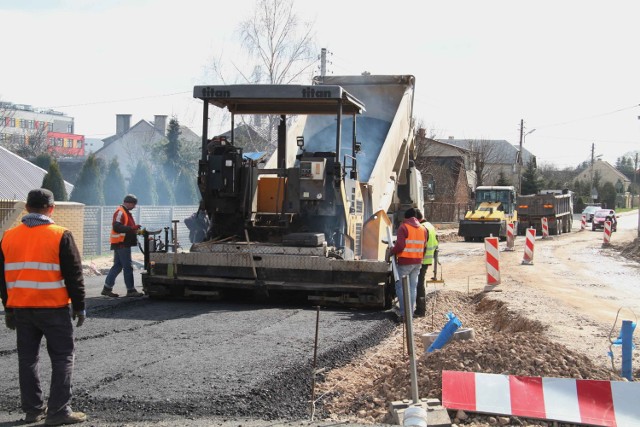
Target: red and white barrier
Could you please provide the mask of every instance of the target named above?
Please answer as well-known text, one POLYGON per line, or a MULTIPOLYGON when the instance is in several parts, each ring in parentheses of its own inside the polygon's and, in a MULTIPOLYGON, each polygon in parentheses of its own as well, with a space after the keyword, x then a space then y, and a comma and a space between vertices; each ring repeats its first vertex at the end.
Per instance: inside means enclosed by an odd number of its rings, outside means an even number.
POLYGON ((500 278, 499 255, 498 245, 499 241, 499 237, 487 237, 484 239, 485 243, 486 263, 487 279, 487 285, 484 290, 490 290, 497 285, 501 283, 500 278))
POLYGON ((532 377, 468 372, 442 371, 442 403, 445 408, 550 420, 563 422, 604 426, 636 426, 640 424, 640 382, 585 380, 564 378, 532 377))
POLYGON ((533 265, 534 250, 536 231, 533 227, 526 230, 526 238, 524 250, 524 254, 522 264, 533 265))
POLYGON ((584 231, 586 228, 586 216, 584 213, 581 217, 581 220, 580 231, 584 231))
POLYGON ((545 239, 549 237, 549 230, 548 223, 548 219, 547 217, 543 217, 541 218, 542 222, 542 238, 545 239))
POLYGON ((610 245, 611 236, 612 230, 612 222, 610 221, 605 221, 604 224, 604 229, 603 246, 606 246, 610 245))
POLYGON ((514 230, 515 226, 514 222, 508 222, 507 225, 507 233, 506 246, 505 251, 514 251, 514 245, 515 237, 514 230))

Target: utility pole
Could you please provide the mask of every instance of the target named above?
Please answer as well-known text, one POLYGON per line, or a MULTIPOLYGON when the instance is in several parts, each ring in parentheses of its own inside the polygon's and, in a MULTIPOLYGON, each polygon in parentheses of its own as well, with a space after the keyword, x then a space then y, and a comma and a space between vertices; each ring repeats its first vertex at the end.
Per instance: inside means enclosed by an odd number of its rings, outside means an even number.
POLYGON ((590 195, 593 203, 595 202, 595 198, 593 197, 594 193, 593 173, 594 163, 594 155, 595 145, 596 144, 592 143, 591 157, 590 172, 590 195))
POLYGON ((519 152, 518 159, 517 169, 518 171, 518 194, 522 194, 521 189, 522 174, 523 158, 523 132, 524 124, 523 119, 521 119, 520 126, 519 152))
POLYGON ((326 57, 327 49, 322 47, 321 52, 321 77, 325 77, 326 75, 326 57))

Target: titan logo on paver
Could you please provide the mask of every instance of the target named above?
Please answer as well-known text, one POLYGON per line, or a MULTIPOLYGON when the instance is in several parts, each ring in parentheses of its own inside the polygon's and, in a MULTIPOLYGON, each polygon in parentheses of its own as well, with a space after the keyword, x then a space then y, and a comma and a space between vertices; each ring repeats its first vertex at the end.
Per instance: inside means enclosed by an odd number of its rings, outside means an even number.
POLYGON ((216 90, 216 88, 207 86, 207 87, 202 88, 202 96, 206 98, 230 98, 232 93, 228 90, 216 90))
POLYGON ((329 90, 321 90, 311 87, 307 88, 302 89, 302 97, 305 98, 331 98, 332 96, 331 91, 329 90))

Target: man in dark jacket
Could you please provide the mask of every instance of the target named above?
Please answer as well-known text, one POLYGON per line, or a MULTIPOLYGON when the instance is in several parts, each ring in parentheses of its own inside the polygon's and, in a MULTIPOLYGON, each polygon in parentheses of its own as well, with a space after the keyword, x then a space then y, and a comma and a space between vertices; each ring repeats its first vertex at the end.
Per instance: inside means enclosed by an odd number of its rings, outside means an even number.
POLYGON ((23 217, 21 224, 5 232, 0 245, 0 293, 5 312, 5 321, 7 328, 17 331, 17 346, 19 365, 19 378, 22 410, 26 413, 25 422, 32 423, 45 419, 45 425, 57 425, 79 423, 87 420, 83 412, 73 412, 70 406, 72 373, 74 360, 74 344, 72 319, 78 319, 75 327, 80 327, 85 321, 85 291, 80 254, 70 231, 55 224, 51 218, 54 208, 54 197, 51 191, 43 189, 29 191, 26 206, 28 214, 23 217), (38 363, 41 340, 45 336, 52 369, 49 397, 45 406, 40 384, 38 363), (72 305, 72 316, 69 310, 69 301, 72 305))
POLYGON ((140 225, 136 225, 131 212, 137 205, 137 198, 133 194, 128 194, 124 199, 123 204, 119 206, 114 213, 110 238, 111 248, 114 252, 114 262, 105 280, 105 284, 101 294, 105 296, 114 297, 120 296, 112 291, 115 284, 116 277, 123 271, 125 285, 127 290, 126 297, 140 297, 144 295, 135 289, 134 282, 131 248, 137 245, 137 234, 141 227, 140 225))

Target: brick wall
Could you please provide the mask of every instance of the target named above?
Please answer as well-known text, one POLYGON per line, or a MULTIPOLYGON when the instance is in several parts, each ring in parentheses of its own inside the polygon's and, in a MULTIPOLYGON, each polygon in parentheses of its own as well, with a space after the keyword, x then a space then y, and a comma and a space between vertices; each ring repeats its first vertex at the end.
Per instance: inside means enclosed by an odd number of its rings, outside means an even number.
MULTIPOLYGON (((84 204, 73 202, 56 202, 55 208, 53 213, 52 218, 56 224, 69 229, 72 233, 80 254, 84 253, 83 252, 84 226, 84 204)), ((14 215, 15 219, 6 229, 14 227, 20 224, 22 217, 28 213, 24 207, 25 202, 19 202, 15 205, 17 213, 21 207, 23 211, 18 215, 14 215)))

